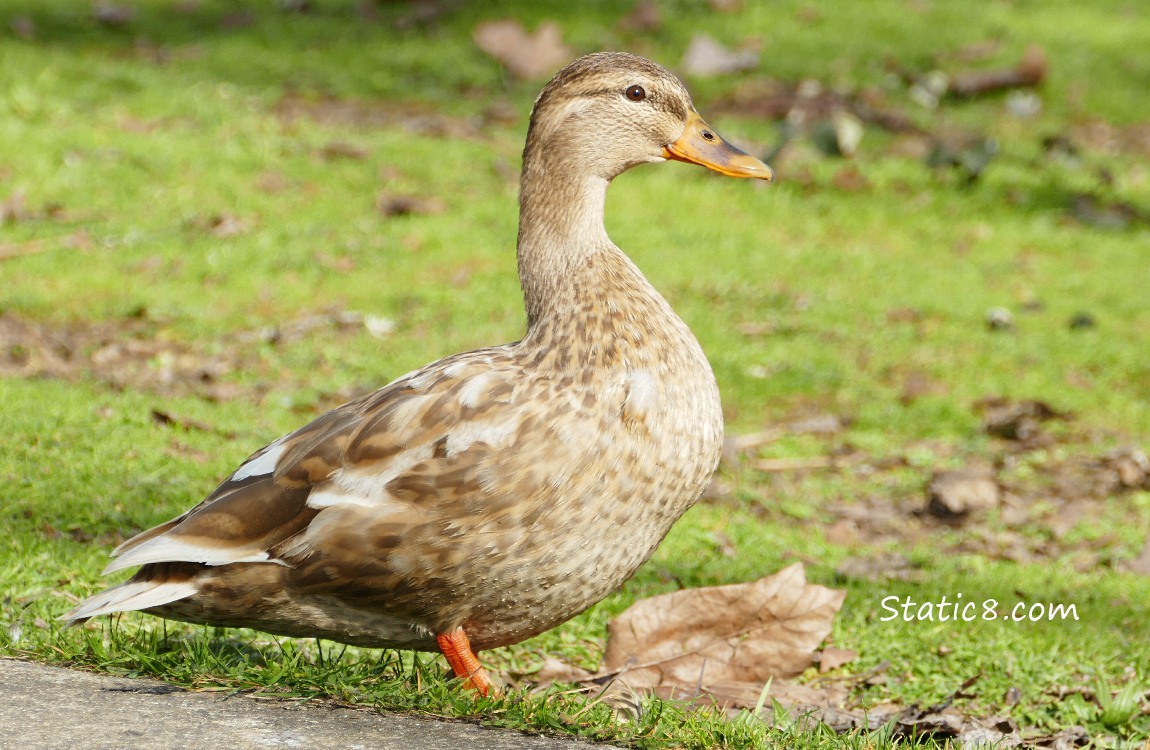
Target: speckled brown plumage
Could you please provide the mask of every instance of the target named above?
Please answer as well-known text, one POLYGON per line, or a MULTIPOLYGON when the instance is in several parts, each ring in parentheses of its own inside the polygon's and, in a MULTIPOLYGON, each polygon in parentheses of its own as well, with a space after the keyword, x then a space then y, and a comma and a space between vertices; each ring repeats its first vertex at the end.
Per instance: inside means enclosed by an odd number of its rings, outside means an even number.
POLYGON ((571 618, 614 590, 648 559, 671 526, 699 496, 718 462, 723 420, 714 376, 696 338, 626 256, 609 241, 602 223, 608 181, 633 165, 676 157, 739 176, 770 177, 762 164, 724 145, 697 117, 683 84, 657 65, 630 55, 606 52, 576 60, 548 83, 535 104, 524 155, 518 258, 528 320, 526 335, 517 343, 458 354, 428 365, 357 401, 341 406, 253 455, 196 508, 121 545, 109 570, 143 565, 130 581, 90 598, 65 616, 76 620, 122 609, 140 609, 163 617, 224 626, 245 626, 283 635, 321 637, 355 645, 435 650, 438 637, 462 627, 476 650, 515 643, 571 618))

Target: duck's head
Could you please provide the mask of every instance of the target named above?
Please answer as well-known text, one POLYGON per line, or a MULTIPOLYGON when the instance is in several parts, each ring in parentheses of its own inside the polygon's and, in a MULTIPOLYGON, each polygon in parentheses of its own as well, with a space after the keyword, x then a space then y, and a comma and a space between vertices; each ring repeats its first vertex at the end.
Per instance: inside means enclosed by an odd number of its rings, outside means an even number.
POLYGON ((628 53, 606 52, 584 56, 567 65, 544 87, 533 107, 524 162, 546 163, 548 169, 573 169, 609 180, 634 165, 671 159, 702 165, 725 175, 772 180, 773 172, 766 164, 726 143, 696 112, 686 87, 672 73, 650 61, 628 53))

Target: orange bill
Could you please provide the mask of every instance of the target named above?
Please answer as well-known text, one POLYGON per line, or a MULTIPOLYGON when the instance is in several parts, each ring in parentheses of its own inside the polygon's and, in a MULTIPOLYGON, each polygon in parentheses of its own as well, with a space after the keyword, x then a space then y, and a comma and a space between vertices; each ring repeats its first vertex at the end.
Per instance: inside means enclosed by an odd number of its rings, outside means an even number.
POLYGON ((735 148, 715 133, 697 113, 693 111, 689 113, 684 131, 678 139, 664 147, 662 155, 666 158, 701 165, 725 175, 744 178, 755 178, 772 181, 774 176, 772 169, 758 159, 735 148))

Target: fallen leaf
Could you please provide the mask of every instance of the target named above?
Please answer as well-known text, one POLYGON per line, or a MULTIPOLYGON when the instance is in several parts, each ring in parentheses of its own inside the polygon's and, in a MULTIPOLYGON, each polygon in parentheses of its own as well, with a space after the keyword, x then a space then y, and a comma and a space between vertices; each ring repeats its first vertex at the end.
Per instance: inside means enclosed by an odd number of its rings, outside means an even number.
POLYGON ((8 25, 13 34, 25 41, 30 41, 36 36, 36 27, 35 23, 31 17, 26 15, 19 15, 12 18, 8 25))
POLYGON ((473 31, 473 40, 480 49, 503 64, 513 76, 522 80, 537 80, 549 76, 575 55, 562 41, 561 29, 553 22, 542 22, 532 34, 528 34, 520 22, 511 18, 479 24, 473 31))
POLYGON ((541 685, 549 685, 555 683, 578 683, 590 679, 593 675, 590 671, 574 665, 569 664, 552 656, 547 656, 538 671, 527 676, 531 679, 541 685))
POLYGON ((759 56, 756 52, 731 50, 706 34, 696 33, 692 38, 680 65, 687 74, 697 76, 712 76, 734 73, 755 68, 759 61, 759 56))
POLYGON ((211 460, 212 456, 208 453, 191 447, 186 444, 179 441, 172 441, 165 450, 166 454, 174 458, 189 459, 200 464, 204 464, 211 460))
POLYGON ((93 7, 92 12, 93 18, 100 23, 113 28, 127 26, 135 19, 135 9, 128 5, 122 5, 111 2, 98 2, 93 7))
POLYGON ((1004 70, 972 71, 957 73, 950 77, 947 92, 952 95, 962 97, 971 97, 1010 88, 1038 86, 1044 81, 1048 73, 1049 65, 1045 51, 1036 45, 1031 45, 1024 52, 1022 59, 1016 67, 1004 70))
POLYGON ((910 371, 904 376, 898 399, 902 405, 909 406, 922 397, 946 393, 945 385, 931 378, 928 374, 918 371, 910 371))
POLYGON ((978 62, 989 59, 998 53, 1001 47, 1001 43, 999 40, 992 39, 970 43, 956 50, 951 56, 960 61, 967 62, 978 62))
MULTIPOLYGON (((0 376, 55 378, 67 381, 94 380, 116 389, 143 390, 163 396, 194 394, 217 401, 241 397, 260 398, 267 394, 272 385, 265 377, 254 377, 243 383, 227 380, 229 374, 242 370, 254 375, 270 372, 262 347, 248 345, 254 342, 280 344, 300 339, 320 329, 353 335, 364 330, 363 314, 337 310, 284 321, 276 325, 232 333, 213 341, 183 343, 156 331, 145 307, 122 318, 96 322, 77 322, 59 325, 30 321, 11 313, 0 313, 0 376)), ((285 373, 280 376, 279 392, 290 392, 300 387, 295 378, 285 373)))
POLYGON ((1125 230, 1132 224, 1150 222, 1150 217, 1131 203, 1120 201, 1111 201, 1086 193, 1076 193, 1072 197, 1069 213, 1076 220, 1085 225, 1108 230, 1125 230))
POLYGON ((189 222, 191 227, 202 230, 220 238, 227 238, 240 235, 248 231, 254 221, 227 213, 219 213, 195 218, 189 222))
POLYGON ((857 541, 858 535, 858 530, 857 526, 854 522, 847 519, 838 519, 829 526, 824 532, 824 538, 827 544, 844 547, 853 545, 857 541))
MULTIPOLYGON (((402 31, 407 29, 431 26, 441 19, 449 11, 448 4, 437 0, 416 0, 408 4, 408 12, 396 19, 395 28, 402 31)), ((374 0, 373 4, 365 2, 365 6, 369 5, 376 6, 381 5, 380 0, 374 0)))
POLYGON ((343 141, 334 141, 326 144, 319 149, 318 153, 321 158, 329 161, 341 159, 364 160, 368 155, 368 150, 364 147, 343 141))
POLYGON ((819 655, 819 673, 822 674, 840 667, 858 658, 858 652, 851 649, 843 649, 831 646, 828 646, 823 648, 819 655))
POLYGON ((14 224, 25 220, 31 217, 31 213, 26 204, 26 197, 22 191, 15 191, 2 201, 0 201, 0 224, 14 224))
MULTIPOLYGON (((834 141, 838 142, 839 134, 834 133, 836 112, 848 113, 862 123, 871 124, 888 131, 925 137, 926 133, 905 112, 894 109, 880 89, 864 89, 857 92, 846 92, 813 79, 789 82, 759 77, 753 77, 739 84, 732 93, 716 102, 709 110, 772 120, 785 120, 788 130, 795 134, 805 132, 819 123, 825 123, 834 141)), ((852 140, 857 147, 857 136, 862 135, 858 125, 840 116, 838 125, 845 145, 849 150, 852 140)), ((770 160, 774 164, 777 156, 770 160)))
POLYGON ((741 11, 744 6, 743 0, 708 0, 708 6, 713 10, 720 13, 735 13, 741 11))
POLYGON ((1128 569, 1136 573, 1146 576, 1150 576, 1150 535, 1148 535, 1139 556, 1128 564, 1128 569))
POLYGON ((154 409, 149 413, 154 423, 161 425, 178 427, 186 431, 197 431, 224 435, 228 437, 235 437, 234 433, 220 430, 204 422, 188 418, 176 417, 167 412, 158 409, 154 409))
POLYGON ((927 487, 927 513, 946 520, 959 520, 988 511, 999 504, 1000 491, 992 472, 988 467, 972 466, 961 469, 935 473, 927 487))
POLYGON ((1058 507, 1057 511, 1052 516, 1045 525, 1049 530, 1053 539, 1060 540, 1076 528, 1087 513, 1093 510, 1094 503, 1079 499, 1073 499, 1058 507))
POLYGON ((796 676, 814 662, 814 651, 829 633, 847 592, 807 583, 802 563, 796 563, 773 575, 749 583, 683 590, 639 601, 608 625, 608 640, 599 675, 616 674, 631 687, 677 689, 686 694, 712 693, 726 686, 764 686, 769 680, 796 676))
POLYGON ((983 415, 983 430, 991 435, 1009 440, 1026 441, 1034 439, 1040 431, 1040 422, 1058 419, 1069 419, 1070 415, 1056 410, 1046 403, 1038 400, 1028 400, 1014 401, 999 397, 989 397, 978 400, 974 406, 975 411, 983 415))
POLYGON ((1052 750, 1071 750, 1075 748, 1091 745, 1091 735, 1085 728, 1075 725, 1058 731, 1052 734, 1035 737, 1027 737, 1024 744, 1028 748, 1040 748, 1052 750))
POLYGON ((1123 154, 1150 155, 1150 122, 1143 122, 1125 126, 1120 126, 1103 120, 1093 119, 1071 126, 1070 146, 1074 150, 1078 146, 1112 155, 1123 154))
POLYGON ((870 187, 870 182, 855 165, 851 164, 838 170, 832 178, 832 185, 837 189, 844 192, 858 192, 866 189, 870 187))
POLYGON ((339 98, 332 96, 305 96, 295 93, 287 93, 275 104, 274 111, 286 125, 293 125, 304 118, 325 125, 353 129, 371 129, 401 127, 409 132, 441 137, 474 139, 480 136, 476 123, 469 119, 445 115, 428 103, 375 98, 369 99, 339 98))
POLYGON ((742 455, 750 453, 767 444, 776 441, 785 434, 782 430, 775 428, 742 435, 729 435, 724 438, 722 453, 723 461, 734 466, 742 455))
POLYGON ((265 171, 256 177, 254 184, 261 191, 269 193, 278 193, 288 189, 291 185, 291 182, 287 176, 280 172, 272 171, 265 171))
POLYGON ((412 195, 397 195, 385 193, 379 193, 376 198, 376 209, 385 216, 390 217, 414 215, 425 215, 442 213, 446 208, 446 204, 437 197, 432 197, 412 195))
POLYGON ((788 430, 794 434, 810 434, 828 436, 840 433, 844 428, 845 424, 849 423, 849 419, 845 420, 834 414, 824 413, 801 419, 791 422, 788 426, 788 430))
POLYGON ((767 473, 801 471, 816 469, 830 468, 835 466, 835 459, 831 456, 812 456, 810 457, 789 457, 761 459, 751 462, 750 466, 759 471, 767 473))
POLYGON ((232 31, 251 27, 256 24, 257 19, 254 13, 242 10, 224 14, 220 19, 219 23, 219 27, 224 30, 232 31))
POLYGON ((653 0, 639 0, 631 12, 620 21, 620 28, 638 33, 649 34, 657 31, 662 26, 662 19, 659 5, 653 0))
POLYGON ((859 556, 845 558, 835 569, 836 575, 846 579, 868 580, 874 582, 880 582, 893 579, 902 580, 912 580, 921 576, 921 571, 916 570, 904 555, 894 552, 884 552, 873 556, 859 556))

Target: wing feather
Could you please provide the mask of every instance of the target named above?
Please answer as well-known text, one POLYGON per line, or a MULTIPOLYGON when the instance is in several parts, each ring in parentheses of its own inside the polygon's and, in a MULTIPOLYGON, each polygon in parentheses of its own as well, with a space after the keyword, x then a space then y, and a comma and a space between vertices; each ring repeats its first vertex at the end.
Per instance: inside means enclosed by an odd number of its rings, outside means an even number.
POLYGON ((338 537, 340 522, 363 515, 335 511, 355 506, 389 529, 388 538, 402 539, 404 526, 426 523, 426 515, 417 508, 464 496, 488 494, 477 463, 491 460, 492 449, 512 443, 525 416, 515 407, 515 393, 523 378, 508 360, 493 355, 498 350, 484 350, 446 359, 398 380, 383 389, 331 411, 252 455, 199 505, 177 518, 141 533, 119 546, 106 572, 152 563, 184 561, 216 566, 239 562, 279 562, 286 565, 312 552, 320 542, 319 533, 338 537))

